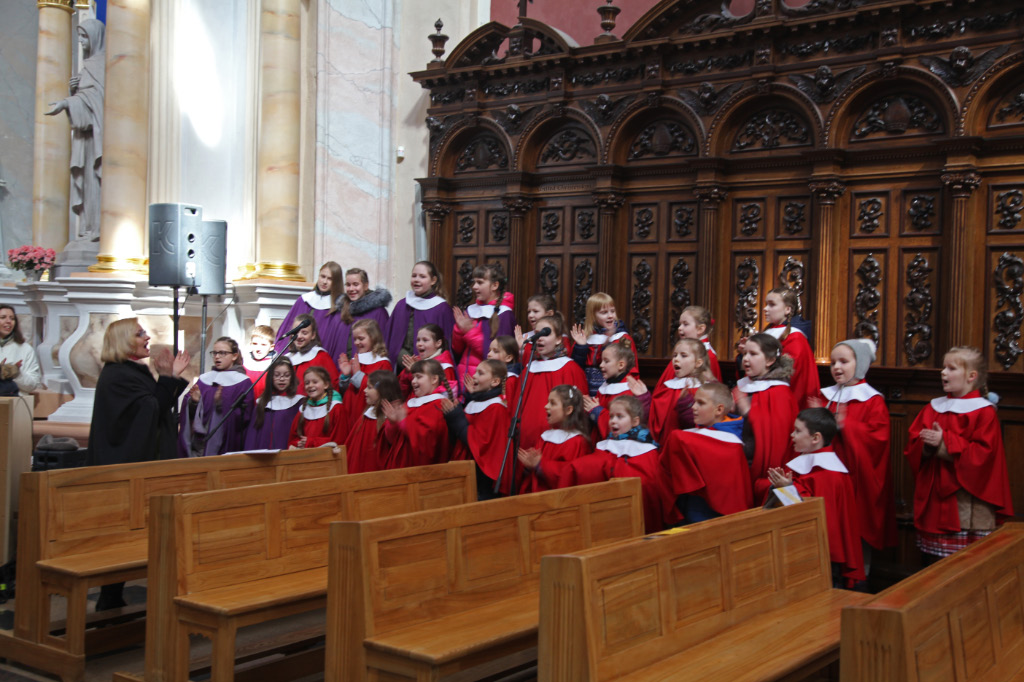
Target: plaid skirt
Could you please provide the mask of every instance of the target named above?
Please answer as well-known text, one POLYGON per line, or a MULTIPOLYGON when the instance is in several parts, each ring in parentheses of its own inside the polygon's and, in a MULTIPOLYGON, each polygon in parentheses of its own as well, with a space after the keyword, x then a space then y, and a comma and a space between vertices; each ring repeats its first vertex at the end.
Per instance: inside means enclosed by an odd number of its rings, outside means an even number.
POLYGON ((941 557, 949 556, 990 534, 993 530, 975 530, 941 534, 931 533, 917 529, 917 546, 923 553, 941 557))

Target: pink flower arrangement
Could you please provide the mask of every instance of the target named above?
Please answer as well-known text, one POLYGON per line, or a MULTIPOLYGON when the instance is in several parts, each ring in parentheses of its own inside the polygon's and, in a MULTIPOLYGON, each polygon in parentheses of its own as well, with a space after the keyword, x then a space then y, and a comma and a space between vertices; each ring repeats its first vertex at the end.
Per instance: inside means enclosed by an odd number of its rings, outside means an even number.
POLYGON ((13 249, 9 249, 7 254, 10 267, 15 270, 35 270, 39 271, 46 270, 54 265, 56 254, 53 249, 36 246, 24 245, 13 249))

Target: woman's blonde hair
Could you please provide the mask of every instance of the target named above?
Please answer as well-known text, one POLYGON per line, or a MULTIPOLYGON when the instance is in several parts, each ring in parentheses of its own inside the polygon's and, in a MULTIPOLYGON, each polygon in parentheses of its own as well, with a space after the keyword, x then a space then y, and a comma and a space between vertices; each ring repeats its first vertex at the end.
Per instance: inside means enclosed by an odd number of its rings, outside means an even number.
POLYGON ((598 292, 591 295, 588 299, 586 304, 585 325, 585 333, 588 335, 595 333, 596 321, 596 315, 601 309, 607 306, 616 306, 612 296, 603 292, 598 292))
POLYGON ((116 321, 108 326, 104 334, 101 358, 102 363, 120 363, 133 358, 136 348, 136 335, 140 325, 137 317, 133 317, 116 321))

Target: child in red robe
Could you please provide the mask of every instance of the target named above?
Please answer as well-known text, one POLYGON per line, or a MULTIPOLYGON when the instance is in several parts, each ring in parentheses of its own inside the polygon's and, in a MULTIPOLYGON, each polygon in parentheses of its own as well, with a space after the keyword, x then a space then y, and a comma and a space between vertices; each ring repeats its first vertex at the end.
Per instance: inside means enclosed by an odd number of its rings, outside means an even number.
POLYGON ((250 341, 249 352, 243 363, 246 374, 254 384, 253 393, 254 399, 259 399, 267 382, 265 372, 270 366, 275 358, 274 348, 275 334, 273 328, 265 325, 258 325, 253 328, 250 341))
POLYGON ((659 383, 653 393, 650 417, 650 428, 656 439, 663 444, 667 443, 670 436, 675 430, 692 428, 694 424, 693 404, 696 392, 702 384, 714 380, 709 368, 707 351, 702 343, 696 339, 685 338, 678 340, 673 350, 673 359, 670 366, 673 370, 673 377, 659 383))
POLYGON ((744 448, 751 465, 754 499, 760 501, 771 486, 767 476, 768 469, 782 466, 793 454, 790 436, 792 425, 799 411, 788 382, 792 374, 792 358, 782 354, 780 341, 764 333, 752 335, 743 345, 744 351, 741 364, 745 375, 738 383, 734 395, 737 410, 744 418, 743 434, 744 448))
POLYGON ((457 379, 454 367, 454 361, 448 349, 443 330, 437 324, 426 324, 417 331, 415 339, 416 356, 402 355, 403 368, 398 377, 403 396, 406 400, 412 395, 410 366, 416 361, 423 359, 436 359, 444 369, 449 389, 453 392, 457 391, 457 379))
POLYGON ((718 382, 707 382, 696 391, 693 409, 696 428, 676 431, 671 434, 662 451, 662 463, 669 477, 669 484, 677 499, 677 506, 688 524, 745 510, 751 507, 753 500, 751 476, 739 431, 742 427, 742 421, 729 417, 734 408, 734 402, 728 387, 718 382))
POLYGON ((849 471, 857 498, 861 535, 865 545, 865 568, 869 570, 870 548, 881 549, 895 545, 897 541, 895 507, 890 464, 890 415, 883 396, 865 381, 866 373, 875 356, 875 345, 868 339, 849 339, 838 344, 831 350, 831 373, 836 385, 820 389, 823 400, 815 400, 835 414, 840 431, 832 444, 837 454, 849 471))
POLYGON ((378 370, 393 371, 392 365, 387 355, 383 335, 376 320, 367 318, 356 321, 351 327, 351 339, 356 355, 350 359, 344 352, 339 356, 337 366, 339 371, 338 384, 343 394, 350 421, 354 422, 366 407, 365 391, 368 375, 378 370))
POLYGON ((792 436, 793 448, 799 455, 786 463, 785 468, 773 467, 768 472, 772 485, 777 488, 793 485, 802 497, 820 497, 824 499, 830 558, 833 566, 833 585, 851 588, 857 582, 866 580, 860 542, 859 515, 852 482, 847 470, 830 445, 838 430, 834 416, 825 408, 809 408, 800 412, 793 426, 792 436))
MULTIPOLYGON (((532 351, 532 345, 526 345, 532 340, 539 329, 536 322, 544 317, 558 317, 562 319, 564 328, 564 319, 557 309, 557 303, 552 295, 546 294, 536 294, 527 300, 527 327, 529 331, 523 334, 521 326, 515 325, 514 334, 518 347, 518 353, 521 357, 524 364, 529 361, 532 351)), ((563 334, 562 339, 566 349, 566 353, 571 356, 572 350, 572 341, 568 335, 563 334)))
POLYGON ((595 440, 607 438, 609 433, 607 407, 614 398, 620 395, 631 393, 637 397, 643 406, 642 421, 647 423, 651 405, 651 395, 646 386, 636 377, 629 374, 634 367, 635 353, 630 338, 624 337, 617 341, 608 343, 602 348, 599 368, 605 380, 597 390, 596 400, 587 398, 583 401, 596 430, 595 440))
POLYGON ((820 391, 820 382, 813 352, 805 335, 791 324, 792 317, 796 314, 799 304, 797 293, 788 287, 782 287, 771 290, 766 297, 764 310, 767 326, 763 333, 771 335, 780 341, 783 353, 793 359, 793 372, 790 381, 791 389, 800 409, 806 408, 811 398, 817 398, 820 391))
MULTIPOLYGON (((322 348, 316 321, 313 316, 302 314, 295 318, 296 325, 309 320, 310 325, 298 331, 284 356, 290 361, 295 368, 297 377, 304 377, 307 368, 313 366, 321 367, 328 373, 331 388, 335 385, 338 377, 338 369, 335 362, 326 351, 322 348)), ((304 380, 299 387, 299 393, 305 395, 304 380)))
POLYGON ((954 347, 945 355, 941 378, 946 396, 932 400, 917 416, 911 426, 905 454, 915 475, 914 520, 918 535, 917 543, 928 563, 953 553, 988 534, 1013 514, 1006 459, 1000 426, 994 404, 988 399, 986 359, 978 349, 971 347, 954 347))
POLYGON ((519 361, 519 346, 514 337, 506 335, 501 335, 492 340, 488 350, 487 359, 501 362, 506 367, 505 391, 504 398, 507 405, 513 409, 518 396, 518 384, 522 367, 519 361))
POLYGON ((609 438, 596 444, 594 453, 569 462, 559 483, 560 487, 598 482, 614 478, 637 477, 641 479, 645 525, 646 533, 656 532, 681 520, 660 461, 658 446, 641 422, 643 407, 639 399, 630 394, 616 396, 609 405, 609 438))
POLYGON ((627 332, 625 323, 617 317, 614 299, 608 294, 599 291, 587 299, 585 326, 575 325, 571 331, 571 336, 574 343, 572 350, 572 358, 584 369, 588 384, 588 391, 591 396, 595 396, 598 388, 604 381, 599 366, 601 358, 601 351, 606 344, 628 338, 634 357, 631 374, 638 377, 635 343, 627 332))
POLYGON ((460 406, 446 399, 441 402, 449 432, 454 435, 456 441, 452 457, 453 461, 470 459, 476 462, 478 500, 485 500, 510 494, 513 475, 512 459, 516 453, 509 452, 507 461, 505 455, 508 440, 509 424, 508 408, 503 398, 506 369, 504 364, 496 360, 485 359, 476 368, 473 375, 466 379, 464 392, 465 404, 460 406), (500 490, 495 493, 495 486, 500 477, 500 490))
POLYGON ((400 434, 388 455, 389 468, 399 468, 448 462, 450 458, 448 432, 440 401, 446 397, 453 398, 446 385, 444 370, 436 360, 419 360, 411 366, 413 397, 404 404, 382 401, 381 406, 387 419, 398 426, 400 434))
POLYGON ((403 400, 397 378, 393 372, 386 370, 378 370, 368 375, 365 390, 366 409, 354 419, 348 436, 345 440, 349 474, 382 470, 391 468, 387 459, 400 434, 397 425, 385 419, 381 404, 384 400, 399 403, 403 400))
MULTIPOLYGON (((722 377, 717 355, 709 340, 709 333, 714 324, 714 320, 708 310, 700 306, 687 306, 680 314, 677 331, 679 339, 695 339, 702 343, 708 356, 707 365, 714 380, 721 382, 722 377)), ((672 361, 666 367, 658 381, 658 386, 676 376, 672 361)))
MULTIPOLYGON (((552 388, 561 385, 572 385, 583 391, 587 391, 587 382, 582 370, 571 358, 567 357, 561 339, 562 327, 561 322, 556 316, 540 319, 538 324, 551 329, 552 333, 542 337, 534 337, 534 355, 519 381, 522 402, 521 419, 520 447, 525 449, 542 447, 541 435, 548 427, 545 407, 552 388), (521 383, 525 377, 527 384, 521 383)), ((515 405, 510 403, 509 407, 514 415, 515 405)))
POLYGON ((591 426, 583 405, 583 393, 575 386, 563 385, 554 387, 549 395, 546 410, 549 429, 541 433, 542 444, 541 448, 519 449, 518 459, 528 473, 524 478, 523 492, 538 492, 557 488, 562 480, 568 463, 591 452, 590 434, 591 426), (541 461, 545 462, 543 468, 539 466, 541 461))
POLYGON ((291 448, 311 448, 331 444, 336 445, 344 442, 349 430, 347 415, 342 405, 341 396, 332 389, 332 379, 324 368, 317 366, 309 366, 303 376, 306 399, 293 422, 289 442, 291 448))

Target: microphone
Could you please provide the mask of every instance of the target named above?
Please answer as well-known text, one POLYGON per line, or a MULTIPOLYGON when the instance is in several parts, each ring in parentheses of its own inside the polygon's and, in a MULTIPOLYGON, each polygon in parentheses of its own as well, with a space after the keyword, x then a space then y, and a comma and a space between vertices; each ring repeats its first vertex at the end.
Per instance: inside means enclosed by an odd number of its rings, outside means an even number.
POLYGON ((544 327, 534 335, 533 340, 550 336, 553 332, 550 327, 544 327))
POLYGON ((284 334, 283 336, 292 336, 296 335, 299 331, 308 327, 312 324, 310 319, 306 319, 297 325, 292 329, 284 334))

